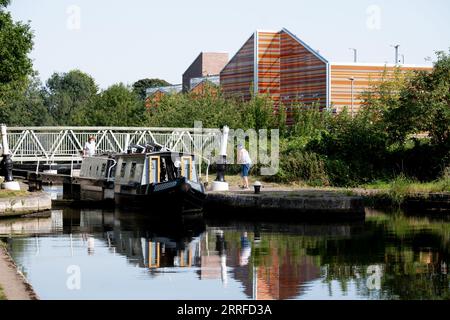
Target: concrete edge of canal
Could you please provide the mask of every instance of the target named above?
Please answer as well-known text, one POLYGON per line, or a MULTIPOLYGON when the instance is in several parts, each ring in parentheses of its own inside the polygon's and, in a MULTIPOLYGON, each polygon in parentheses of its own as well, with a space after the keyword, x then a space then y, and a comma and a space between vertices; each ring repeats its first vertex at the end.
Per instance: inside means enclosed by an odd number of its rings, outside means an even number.
MULTIPOLYGON (((7 300, 39 300, 38 296, 31 285, 26 278, 24 274, 20 271, 4 245, 0 242, 0 287, 4 296, 7 300)), ((6 218, 26 215, 50 210, 52 206, 51 195, 43 192, 0 198, 0 218, 6 218)))
POLYGON ((0 218, 13 216, 17 216, 50 210, 52 207, 52 200, 50 195, 46 193, 42 192, 36 192, 36 193, 19 196, 8 197, 4 198, 0 198, 0 218))
POLYGON ((244 218, 257 218, 261 216, 272 216, 276 210, 276 218, 286 218, 290 220, 314 220, 326 222, 330 220, 364 220, 365 216, 365 208, 363 196, 350 196, 335 192, 328 192, 316 191, 314 192, 271 192, 256 194, 245 192, 210 192, 207 194, 206 203, 208 214, 216 218, 221 218, 222 213, 226 210, 231 215, 235 214, 244 218))
POLYGON ((39 300, 38 296, 31 285, 23 274, 17 267, 14 261, 8 252, 7 249, 0 245, 0 287, 2 288, 3 294, 7 300, 39 300))

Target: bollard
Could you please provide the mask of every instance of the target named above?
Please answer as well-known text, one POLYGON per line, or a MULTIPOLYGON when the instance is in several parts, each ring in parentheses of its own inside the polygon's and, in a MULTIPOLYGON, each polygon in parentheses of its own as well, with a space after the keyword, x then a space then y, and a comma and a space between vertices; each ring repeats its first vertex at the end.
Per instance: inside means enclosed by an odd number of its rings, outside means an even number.
POLYGON ((20 187, 19 183, 13 180, 13 161, 12 161, 7 138, 7 129, 6 125, 2 124, 1 123, 0 128, 2 142, 3 154, 3 158, 0 164, 1 171, 0 174, 4 176, 5 180, 1 187, 7 190, 19 191, 20 187))
POLYGON ((255 194, 259 194, 261 190, 262 185, 261 182, 257 181, 254 184, 254 192, 255 194))

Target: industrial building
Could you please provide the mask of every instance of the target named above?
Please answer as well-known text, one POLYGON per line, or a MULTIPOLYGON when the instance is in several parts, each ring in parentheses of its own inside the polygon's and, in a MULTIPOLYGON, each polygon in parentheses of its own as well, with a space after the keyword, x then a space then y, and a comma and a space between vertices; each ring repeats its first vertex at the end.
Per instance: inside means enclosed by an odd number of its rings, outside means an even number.
POLYGON ((288 107, 294 105, 310 105, 314 103, 323 108, 339 112, 345 107, 356 113, 361 105, 360 95, 370 87, 370 85, 380 81, 385 73, 388 77, 397 68, 403 71, 422 70, 431 70, 431 67, 424 66, 354 63, 339 63, 331 62, 326 58, 288 30, 284 28, 280 31, 256 31, 243 45, 223 69, 220 74, 220 81, 221 87, 226 96, 241 98, 245 100, 250 99, 252 94, 268 94, 274 101, 276 105, 282 104, 288 107))
MULTIPOLYGON (((228 53, 216 52, 201 52, 197 57, 182 75, 183 92, 188 92, 192 90, 191 83, 191 79, 206 78, 212 78, 216 77, 217 79, 221 71, 228 62, 229 57, 228 53)), ((197 82, 193 84, 199 84, 197 82)))
POLYGON ((228 53, 214 52, 201 52, 182 75, 182 84, 175 84, 177 85, 149 88, 146 91, 146 106, 149 107, 158 103, 164 95, 171 94, 192 92, 196 94, 202 94, 208 90, 214 89, 216 92, 220 84, 220 72, 227 63, 228 61, 228 53))

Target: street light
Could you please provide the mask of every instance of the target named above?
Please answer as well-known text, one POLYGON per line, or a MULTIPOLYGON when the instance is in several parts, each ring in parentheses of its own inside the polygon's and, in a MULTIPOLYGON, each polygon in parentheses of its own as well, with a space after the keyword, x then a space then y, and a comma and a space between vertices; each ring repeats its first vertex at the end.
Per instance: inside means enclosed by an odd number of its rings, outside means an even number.
POLYGON ((354 84, 355 78, 353 77, 351 77, 347 79, 351 81, 351 116, 353 119, 354 103, 354 94, 353 96, 354 84))
POLYGON ((395 48, 395 64, 397 65, 399 62, 399 49, 400 45, 391 45, 391 47, 395 48))
POLYGON ((353 50, 354 54, 354 61, 356 64, 357 60, 357 49, 355 48, 349 48, 349 50, 353 50))

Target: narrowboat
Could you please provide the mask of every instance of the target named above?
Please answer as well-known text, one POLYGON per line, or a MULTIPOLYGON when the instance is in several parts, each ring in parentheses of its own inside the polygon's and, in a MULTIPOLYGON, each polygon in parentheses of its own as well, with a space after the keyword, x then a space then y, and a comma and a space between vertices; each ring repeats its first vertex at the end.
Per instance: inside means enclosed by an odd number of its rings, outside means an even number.
POLYGON ((81 166, 80 179, 96 179, 104 181, 96 185, 90 184, 80 184, 82 197, 86 199, 96 193, 98 197, 105 199, 114 199, 115 205, 161 213, 168 213, 173 212, 185 214, 202 212, 205 195, 204 186, 199 176, 201 170, 197 171, 196 158, 194 154, 179 152, 174 152, 155 145, 137 146, 133 145, 129 147, 126 153, 93 156, 85 158, 81 166))

